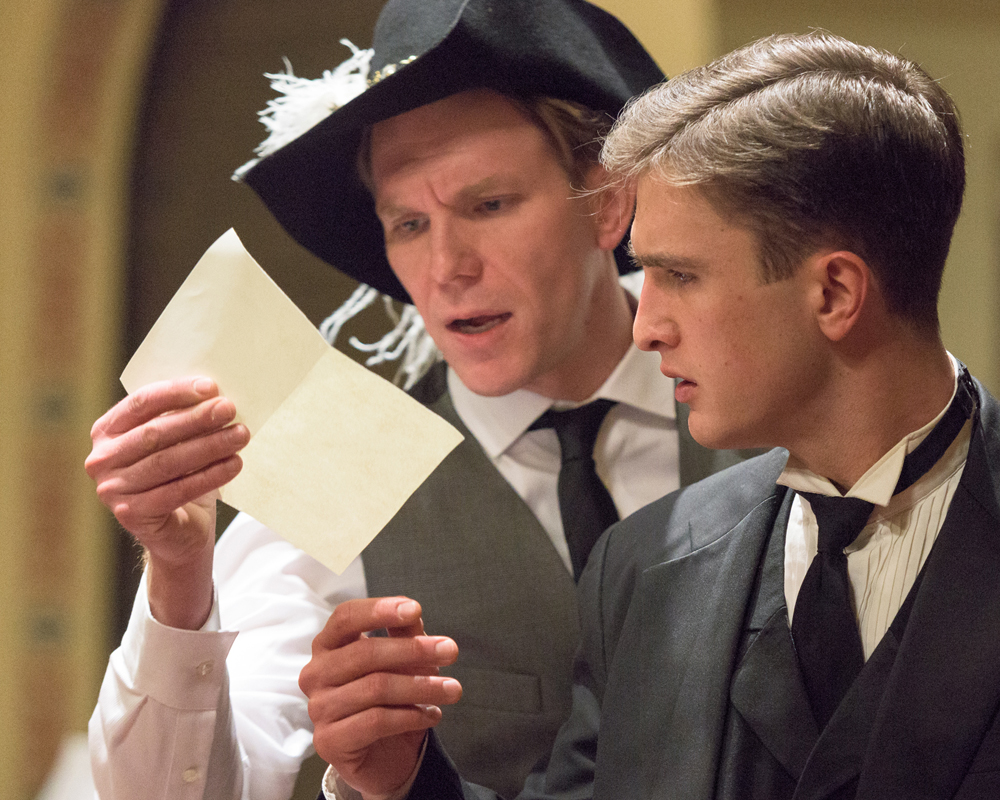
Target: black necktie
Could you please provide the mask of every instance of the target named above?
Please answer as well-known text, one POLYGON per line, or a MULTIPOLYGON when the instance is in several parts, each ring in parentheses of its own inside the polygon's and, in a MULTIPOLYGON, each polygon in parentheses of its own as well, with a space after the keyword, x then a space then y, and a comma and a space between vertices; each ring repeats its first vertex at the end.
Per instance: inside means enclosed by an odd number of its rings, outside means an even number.
POLYGON ((591 548, 604 530, 619 519, 614 503, 607 489, 596 473, 593 450, 602 421, 615 403, 608 400, 598 400, 584 406, 566 411, 547 410, 529 429, 554 428, 561 450, 561 462, 557 486, 560 513, 573 567, 574 579, 578 579, 587 561, 591 548))
MULTIPOLYGON (((875 505, 857 498, 801 493, 809 502, 816 517, 819 530, 817 555, 808 568, 795 604, 792 627, 792 635, 806 689, 818 724, 823 729, 864 664, 863 648, 851 601, 846 558, 843 550, 855 540, 865 525, 875 505)), ((967 373, 962 372, 954 401, 934 429, 914 451, 907 455, 894 495, 906 489, 938 462, 955 438, 973 410, 972 390, 968 385, 967 373)))

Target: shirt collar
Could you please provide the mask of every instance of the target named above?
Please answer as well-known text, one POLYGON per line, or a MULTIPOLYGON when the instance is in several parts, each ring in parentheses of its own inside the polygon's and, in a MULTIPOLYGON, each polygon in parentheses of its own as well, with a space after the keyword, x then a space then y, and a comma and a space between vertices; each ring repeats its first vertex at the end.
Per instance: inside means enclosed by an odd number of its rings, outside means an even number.
POLYGON ((665 419, 675 419, 674 382, 659 373, 659 354, 641 351, 633 343, 624 356, 599 389, 583 403, 554 403, 552 399, 524 389, 497 397, 477 395, 464 385, 456 373, 449 367, 447 373, 448 388, 457 413, 490 458, 496 458, 518 439, 539 416, 550 407, 568 408, 603 398, 629 405, 665 419))
MULTIPOLYGON (((959 366, 949 352, 954 376, 952 395, 948 402, 934 418, 923 426, 905 436, 866 471, 844 496, 858 498, 879 506, 886 506, 890 502, 898 482, 906 455, 914 450, 930 433, 940 420, 953 401, 957 390, 959 366)), ((791 454, 785 468, 776 482, 800 492, 810 492, 830 496, 841 496, 841 493, 831 481, 814 473, 806 468, 791 454)))

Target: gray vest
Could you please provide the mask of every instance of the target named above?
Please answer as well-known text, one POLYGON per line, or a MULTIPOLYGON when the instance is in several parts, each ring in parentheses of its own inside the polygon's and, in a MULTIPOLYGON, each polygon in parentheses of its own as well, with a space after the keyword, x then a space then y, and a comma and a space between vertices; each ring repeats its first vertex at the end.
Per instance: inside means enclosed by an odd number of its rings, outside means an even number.
MULTIPOLYGON (((420 601, 427 632, 452 637, 460 644, 458 663, 443 671, 463 684, 463 700, 446 710, 436 732, 464 777, 513 798, 537 761, 546 756, 571 704, 572 663, 579 639, 575 583, 534 514, 496 469, 456 413, 446 388, 444 363, 435 366, 413 391, 415 397, 463 432, 465 440, 450 454, 366 549, 363 558, 369 596, 404 594, 420 601)), ((685 485, 737 460, 732 453, 707 451, 694 443, 681 425, 681 476, 685 485)))

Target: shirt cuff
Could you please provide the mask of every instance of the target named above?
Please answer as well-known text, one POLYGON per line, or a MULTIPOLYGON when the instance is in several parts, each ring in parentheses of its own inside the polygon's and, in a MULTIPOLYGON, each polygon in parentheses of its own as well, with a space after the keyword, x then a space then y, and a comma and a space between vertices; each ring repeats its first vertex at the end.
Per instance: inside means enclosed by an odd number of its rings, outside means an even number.
POLYGON ((208 620, 201 630, 193 631, 172 628, 156 621, 150 612, 143 576, 127 632, 122 642, 121 653, 128 673, 132 676, 134 689, 168 707, 183 710, 209 710, 216 709, 225 675, 225 661, 237 633, 221 631, 217 597, 213 601, 213 608, 208 620))

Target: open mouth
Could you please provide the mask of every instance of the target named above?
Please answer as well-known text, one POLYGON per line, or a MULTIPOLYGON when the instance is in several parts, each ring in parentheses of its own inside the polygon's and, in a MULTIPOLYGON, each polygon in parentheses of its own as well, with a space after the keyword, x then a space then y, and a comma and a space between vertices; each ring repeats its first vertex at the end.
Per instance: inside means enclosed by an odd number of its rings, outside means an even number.
POLYGON ((446 325, 449 331, 465 334, 476 334, 483 333, 492 329, 501 324, 511 317, 511 313, 505 313, 493 315, 484 315, 454 320, 446 325))

